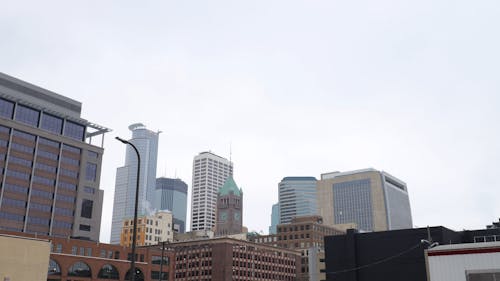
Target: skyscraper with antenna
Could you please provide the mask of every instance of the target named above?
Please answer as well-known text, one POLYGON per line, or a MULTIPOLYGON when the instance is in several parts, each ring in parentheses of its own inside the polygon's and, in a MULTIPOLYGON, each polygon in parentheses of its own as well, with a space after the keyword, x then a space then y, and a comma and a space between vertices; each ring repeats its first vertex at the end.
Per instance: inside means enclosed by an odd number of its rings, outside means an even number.
POLYGON ((194 157, 193 164, 192 186, 191 207, 191 231, 198 230, 212 230, 216 222, 216 212, 217 194, 219 189, 225 182, 227 178, 233 174, 233 163, 227 159, 208 151, 209 152, 202 152, 198 155, 194 157))

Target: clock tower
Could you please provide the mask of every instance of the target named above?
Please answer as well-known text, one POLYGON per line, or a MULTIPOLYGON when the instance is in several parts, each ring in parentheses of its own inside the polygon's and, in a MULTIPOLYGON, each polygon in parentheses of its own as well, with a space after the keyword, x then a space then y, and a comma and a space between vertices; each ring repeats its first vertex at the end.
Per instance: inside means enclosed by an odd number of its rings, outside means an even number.
POLYGON ((218 236, 222 236, 234 234, 238 234, 242 232, 242 220, 243 194, 242 190, 238 188, 232 176, 229 176, 223 186, 218 190, 217 205, 217 212, 215 235, 218 236))

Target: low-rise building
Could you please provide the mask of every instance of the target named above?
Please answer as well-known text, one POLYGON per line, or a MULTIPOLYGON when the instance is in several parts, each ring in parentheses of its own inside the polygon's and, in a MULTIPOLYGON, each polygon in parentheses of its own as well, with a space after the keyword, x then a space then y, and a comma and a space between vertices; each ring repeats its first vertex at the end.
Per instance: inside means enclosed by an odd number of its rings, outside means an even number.
MULTIPOLYGON (((164 241, 173 241, 174 232, 173 229, 173 219, 171 211, 157 211, 154 215, 146 216, 141 216, 137 218, 137 235, 136 246, 143 246, 154 245, 164 241)), ((133 231, 134 223, 133 218, 123 221, 122 233, 121 234, 120 245, 124 246, 131 247, 133 238, 133 231)))
MULTIPOLYGON (((110 244, 101 243, 93 241, 70 238, 53 237, 37 235, 37 238, 50 241, 50 246, 46 245, 50 250, 50 258, 48 249, 46 259, 48 259, 47 276, 47 281, 62 281, 77 280, 94 281, 106 279, 127 280, 129 274, 131 255, 131 249, 123 246, 110 244)), ((174 280, 174 254, 172 250, 168 249, 164 251, 162 260, 162 245, 142 247, 136 248, 136 261, 135 265, 140 277, 137 281, 147 280, 159 280, 160 268, 163 273, 162 280, 174 280)), ((2 235, 6 234, 34 238, 36 234, 20 233, 5 231, 0 231, 2 235)), ((10 277, 12 281, 21 280, 46 280, 37 278, 15 278, 10 277)), ((38 255, 29 252, 30 259, 38 255)), ((2 252, 8 249, 1 246, 2 252)))
POLYGON ((49 262, 50 242, 46 240, 25 237, 14 235, 0 234, 0 280, 47 280, 47 270, 49 262))
MULTIPOLYGON (((487 244, 483 242, 500 238, 500 229, 487 229, 464 231, 457 232, 440 226, 435 227, 361 233, 354 230, 348 230, 346 234, 325 237, 325 268, 326 280, 345 281, 397 281, 401 280, 410 281, 424 281, 429 280, 426 271, 425 250, 436 245, 443 245, 468 243, 487 244)), ((491 279, 466 279, 470 280, 493 280, 491 279)), ((447 279, 448 280, 460 280, 453 278, 447 279)))
POLYGON ((297 270, 300 266, 301 261, 299 252, 292 250, 279 248, 226 237, 212 239, 198 240, 174 243, 169 244, 169 247, 175 250, 175 280, 197 280, 206 281, 215 280, 219 281, 240 280, 284 280, 295 281, 297 276, 297 270))
POLYGON ((448 245, 442 245, 426 250, 426 256, 427 274, 428 280, 437 281, 446 281, 450 280, 459 281, 467 281, 500 280, 500 234, 493 237, 497 242, 472 243, 448 245))
POLYGON ((304 216, 292 218, 291 223, 285 224, 279 224, 277 227, 277 234, 264 236, 256 236, 249 238, 256 242, 288 249, 297 250, 301 252, 302 259, 301 264, 301 268, 298 268, 298 280, 319 280, 321 274, 319 270, 324 268, 316 264, 320 261, 316 256, 324 251, 324 237, 332 235, 344 234, 344 230, 331 226, 324 225, 321 216, 304 216), (312 250, 314 253, 314 260, 308 261, 312 250), (311 264, 314 268, 309 268, 311 264))

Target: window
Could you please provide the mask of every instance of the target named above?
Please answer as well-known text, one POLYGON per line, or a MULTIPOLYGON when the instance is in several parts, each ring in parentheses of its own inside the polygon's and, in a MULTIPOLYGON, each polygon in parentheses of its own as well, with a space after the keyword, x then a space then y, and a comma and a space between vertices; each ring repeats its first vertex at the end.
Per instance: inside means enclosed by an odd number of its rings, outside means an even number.
POLYGON ((61 134, 63 121, 61 118, 48 114, 44 112, 42 116, 41 122, 41 126, 40 127, 45 130, 58 134, 61 134))
POLYGON ((95 192, 95 188, 86 186, 85 185, 84 190, 86 193, 94 194, 95 192))
POLYGON ((97 165, 93 163, 87 163, 86 166, 86 180, 89 181, 96 181, 97 167, 97 165))
POLYGON ((6 211, 1 211, 0 214, 0 219, 4 219, 16 221, 24 221, 24 216, 22 215, 15 214, 4 212, 6 211))
POLYGON ((78 173, 79 172, 70 170, 63 168, 60 169, 60 174, 68 177, 77 179, 78 177, 78 173))
POLYGON ((92 256, 92 248, 86 248, 86 255, 88 256, 92 256))
POLYGON ((76 246, 72 246, 72 253, 73 255, 77 255, 78 247, 76 246))
POLYGON ((49 261, 48 271, 48 275, 61 275, 61 270, 59 264, 55 261, 51 259, 49 261))
POLYGON ((66 121, 64 129, 64 136, 66 136, 80 141, 84 140, 85 126, 84 126, 70 121, 66 121))
POLYGON ((61 194, 58 194, 57 196, 57 200, 66 202, 70 203, 74 203, 75 201, 75 197, 61 194))
POLYGON ((47 205, 33 202, 32 200, 30 204, 30 209, 31 209, 35 210, 50 213, 48 212, 52 211, 52 205, 47 205))
POLYGON ((84 247, 80 247, 80 255, 83 256, 85 255, 85 248, 84 247))
POLYGON ((24 138, 22 139, 28 140, 34 142, 36 138, 36 136, 22 131, 14 130, 13 135, 17 137, 24 138))
POLYGON ((80 230, 85 231, 89 231, 91 230, 91 226, 90 225, 80 224, 79 227, 80 230))
POLYGON ((36 127, 38 126, 39 119, 40 113, 38 110, 32 109, 32 108, 21 105, 18 104, 17 108, 16 109, 16 113, 15 120, 19 121, 26 124, 36 127))
POLYGON ((491 281, 500 280, 500 271, 496 270, 485 270, 482 272, 472 272, 466 271, 466 273, 467 281, 491 281))
POLYGON ((39 140, 39 144, 41 144, 53 147, 55 148, 59 148, 60 143, 50 140, 43 138, 40 137, 39 140))
POLYGON ((98 274, 98 278, 107 279, 111 279, 118 280, 119 278, 119 273, 117 269, 113 265, 107 264, 100 269, 100 270, 98 274))
POLYGON ((81 152, 81 150, 79 148, 64 144, 63 146, 63 150, 71 152, 79 155, 81 152))
POLYGON ((50 186, 54 186, 55 184, 55 180, 53 179, 48 178, 36 175, 33 178, 33 182, 50 186))
POLYGON ((55 220, 53 224, 54 227, 56 228, 69 229, 70 229, 74 226, 71 223, 60 221, 55 220))
POLYGON ((70 267, 68 271, 68 276, 88 277, 92 277, 90 268, 86 263, 82 262, 78 261, 80 262, 77 262, 70 267))
POLYGON ((56 251, 54 252, 58 253, 61 253, 62 251, 62 244, 57 244, 56 247, 56 251))
POLYGON ((97 159, 99 154, 96 152, 92 151, 88 151, 88 157, 90 158, 97 159))
POLYGON ((92 218, 93 201, 92 200, 84 199, 83 198, 81 212, 81 217, 88 218, 92 218))
POLYGON ((75 191, 77 189, 77 185, 75 184, 70 183, 60 180, 58 184, 58 187, 63 189, 75 191))
POLYGON ((14 103, 1 98, 0 99, 0 116, 10 119, 12 118, 14 106, 14 103))
POLYGON ((161 256, 152 256, 152 260, 151 263, 154 264, 158 264, 158 265, 162 263, 163 265, 169 265, 169 260, 167 256, 164 256, 163 258, 163 264, 162 262, 161 256))

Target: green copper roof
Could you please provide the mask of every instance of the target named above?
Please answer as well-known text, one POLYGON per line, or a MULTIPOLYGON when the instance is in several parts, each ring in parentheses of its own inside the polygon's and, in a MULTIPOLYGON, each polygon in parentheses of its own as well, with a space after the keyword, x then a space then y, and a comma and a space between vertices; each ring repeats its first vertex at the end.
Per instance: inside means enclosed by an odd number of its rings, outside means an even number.
POLYGON ((231 190, 232 192, 233 190, 234 195, 239 196, 241 196, 242 192, 241 189, 239 189, 234 180, 232 176, 229 176, 222 187, 219 189, 218 194, 223 196, 224 195, 229 195, 231 190))

